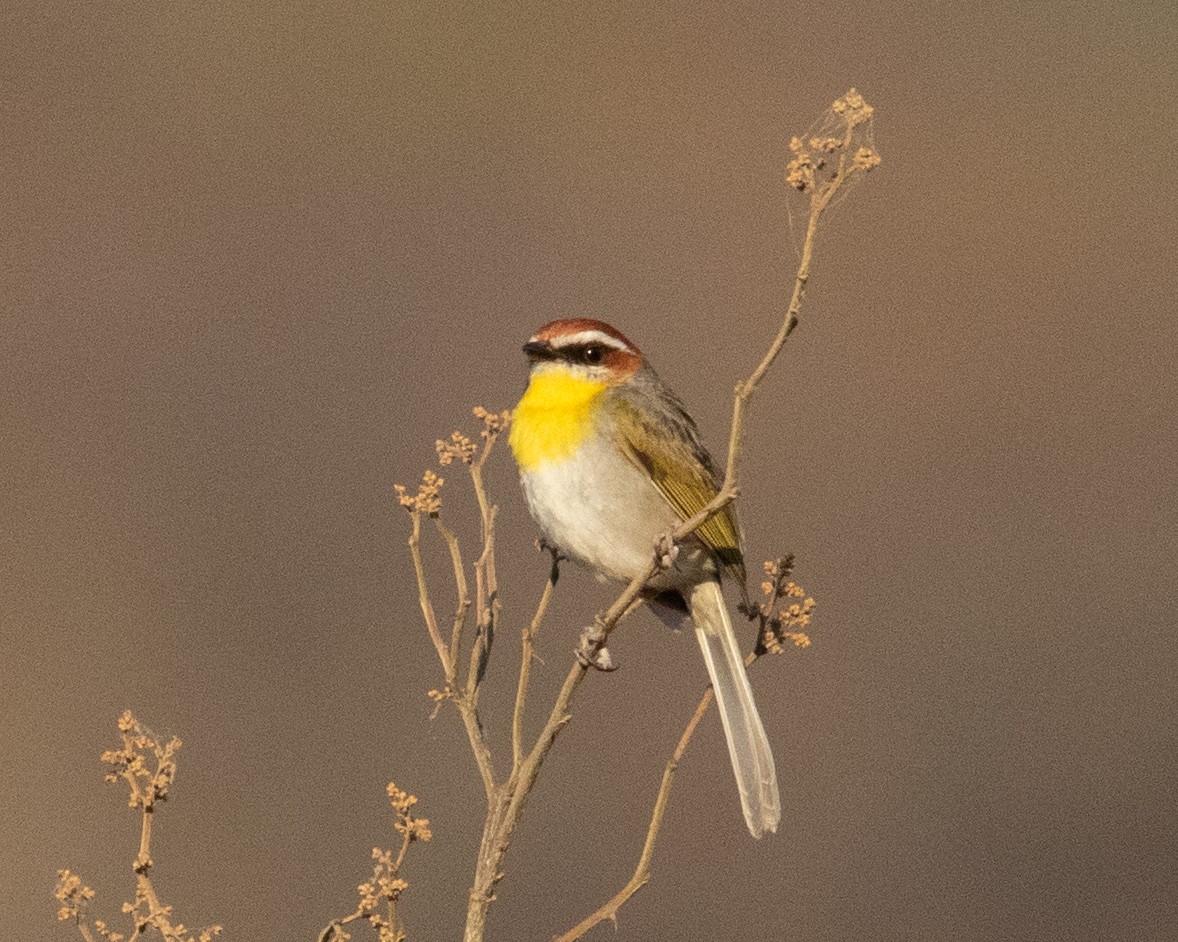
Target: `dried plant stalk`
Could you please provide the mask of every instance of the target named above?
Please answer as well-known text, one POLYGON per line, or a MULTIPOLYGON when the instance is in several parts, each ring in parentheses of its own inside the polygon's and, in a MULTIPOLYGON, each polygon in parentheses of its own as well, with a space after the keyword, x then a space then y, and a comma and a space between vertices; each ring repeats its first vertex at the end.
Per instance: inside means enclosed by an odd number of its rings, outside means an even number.
MULTIPOLYGON (((536 635, 549 605, 559 574, 559 559, 554 553, 550 573, 531 622, 521 630, 521 656, 511 726, 511 767, 505 779, 497 779, 477 707, 500 616, 495 560, 495 507, 487 497, 482 471, 494 443, 510 416, 474 410, 484 424, 482 448, 458 431, 436 446, 443 466, 458 460, 467 465, 478 504, 481 527, 480 555, 474 565, 474 597, 471 601, 457 538, 441 523, 440 478, 428 471, 415 497, 398 487, 401 502, 414 517, 410 546, 417 575, 421 607, 446 679, 445 691, 430 691, 437 702, 452 701, 461 714, 486 792, 487 812, 468 901, 464 942, 483 942, 488 914, 510 842, 543 765, 559 733, 571 717, 571 704, 590 666, 609 666, 606 642, 621 621, 642 603, 644 587, 659 568, 659 553, 653 550, 649 569, 631 582, 584 633, 576 655, 543 725, 529 747, 523 731, 536 635), (431 516, 449 547, 458 599, 449 645, 443 643, 420 564, 421 516, 431 516), (466 676, 460 683, 455 675, 462 652, 467 613, 473 606, 477 635, 468 650, 466 676)), ((786 182, 810 197, 808 222, 790 299, 778 331, 752 373, 735 388, 724 479, 712 502, 677 528, 672 538, 681 541, 738 497, 739 463, 747 405, 796 327, 809 277, 820 218, 850 183, 880 162, 870 143, 871 108, 853 89, 834 104, 807 145, 795 137, 786 182)), ((713 697, 706 691, 664 771, 641 855, 630 881, 610 900, 561 939, 578 939, 595 924, 609 918, 649 880, 653 853, 678 765, 713 697)), ((775 576, 768 583, 771 603, 745 613, 762 620, 758 644, 748 663, 768 651, 781 651, 786 636, 800 646, 804 632, 784 633, 784 626, 798 628, 814 603, 791 602, 789 611, 774 608, 786 591, 786 581, 775 576)), ((778 562, 778 572, 790 568, 778 562)))
POLYGON ((197 930, 197 934, 175 919, 172 907, 161 902, 150 873, 155 864, 150 852, 154 817, 158 806, 167 800, 177 771, 175 756, 181 746, 180 740, 174 737, 164 743, 137 720, 130 711, 125 711, 118 720, 122 746, 103 753, 101 759, 112 768, 105 776, 106 782, 124 781, 130 789, 129 807, 139 810, 141 817, 139 846, 132 865, 136 878, 135 902, 123 904, 123 911, 131 918, 132 928, 129 934, 113 931, 103 920, 89 917, 88 908, 96 893, 69 869, 59 870, 55 898, 59 901, 58 919, 73 921, 86 942, 96 942, 100 938, 109 942, 135 942, 154 929, 168 942, 209 942, 222 932, 222 926, 216 925, 197 930))
MULTIPOLYGON (((523 728, 535 642, 559 577, 559 555, 553 550, 551 569, 532 620, 521 631, 521 657, 511 724, 512 762, 507 778, 498 781, 478 705, 501 613, 495 556, 496 506, 490 502, 483 477, 484 466, 511 415, 474 409, 483 426, 481 447, 459 432, 436 444, 442 466, 459 461, 467 466, 480 514, 480 553, 473 565, 474 593, 470 591, 460 540, 441 520, 443 478, 427 470, 415 496, 398 484, 399 503, 411 513, 410 549, 423 619, 442 668, 445 689, 429 691, 436 703, 453 702, 462 719, 487 799, 487 813, 468 902, 464 942, 481 942, 511 837, 553 744, 571 717, 571 704, 590 666, 608 667, 607 639, 622 620, 642 604, 644 587, 660 567, 661 548, 653 544, 649 569, 631 582, 583 634, 576 657, 537 737, 525 748, 523 728), (432 600, 422 552, 423 518, 429 518, 446 546, 453 573, 456 599, 448 640, 444 638, 432 600), (473 608, 476 635, 465 656, 466 628, 473 608), (466 656, 466 677, 459 679, 459 663, 466 656)), ((881 163, 870 138, 872 109, 853 88, 835 103, 807 142, 794 137, 786 182, 809 198, 808 220, 790 300, 778 331, 754 371, 735 387, 724 479, 712 501, 678 527, 671 538, 682 540, 739 497, 738 475, 746 407, 796 327, 810 274, 816 235, 824 213, 851 183, 881 163)), ((130 805, 142 812, 139 848, 133 866, 136 876, 136 903, 124 905, 135 926, 127 937, 85 914, 95 892, 69 870, 58 871, 59 919, 74 921, 86 942, 135 942, 153 928, 169 942, 210 942, 222 927, 203 928, 196 939, 159 899, 150 877, 152 823, 157 803, 165 800, 175 773, 176 739, 162 745, 127 711, 120 720, 124 746, 102 756, 114 768, 107 780, 125 779, 131 790, 130 805)), ((397 853, 375 848, 373 878, 359 886, 360 902, 355 912, 326 926, 319 942, 343 942, 351 937, 343 926, 364 919, 383 942, 403 942, 407 937, 397 906, 408 884, 400 874, 411 843, 430 839, 429 822, 409 812, 418 799, 389 783, 389 795, 403 840, 397 853)), ((789 577, 792 559, 766 563, 765 603, 741 610, 760 625, 757 647, 746 659, 746 668, 763 655, 810 644, 805 629, 815 603, 789 577)), ((665 767, 640 856, 628 882, 608 901, 557 940, 573 942, 602 921, 616 919, 617 911, 649 881, 654 852, 678 766, 713 698, 710 688, 702 696, 665 767)))

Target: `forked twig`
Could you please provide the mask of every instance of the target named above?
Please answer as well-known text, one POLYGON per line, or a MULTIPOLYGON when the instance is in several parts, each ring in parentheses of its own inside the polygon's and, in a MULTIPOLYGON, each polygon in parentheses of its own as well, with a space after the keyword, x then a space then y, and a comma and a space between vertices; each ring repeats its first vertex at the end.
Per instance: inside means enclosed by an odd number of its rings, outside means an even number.
MULTIPOLYGON (((675 531, 674 538, 677 542, 696 530, 738 497, 738 461, 742 447, 745 407, 799 323, 799 316, 809 279, 817 232, 821 218, 853 174, 866 173, 879 164, 879 156, 869 145, 851 151, 859 129, 870 121, 873 110, 853 88, 831 108, 842 133, 839 138, 814 136, 809 146, 826 154, 838 153, 838 163, 825 179, 821 174, 825 168, 796 137, 790 144, 796 156, 790 165, 787 181, 801 192, 810 194, 809 215, 801 253, 786 314, 769 348, 749 377, 735 387, 725 475, 716 497, 675 531)), ((557 942, 573 942, 604 919, 615 919, 618 909, 649 881, 651 861, 677 765, 714 696, 708 687, 665 769, 643 848, 631 879, 607 902, 559 938, 557 942)), ((611 607, 597 618, 595 638, 601 648, 660 566, 653 558, 646 572, 631 582, 611 607)), ((759 638, 757 649, 745 659, 746 670, 764 649, 759 638)))
POLYGON ((535 639, 552 598, 559 576, 559 564, 562 558, 558 551, 550 547, 545 547, 551 555, 551 565, 550 572, 535 613, 531 621, 521 632, 521 656, 517 687, 517 693, 513 710, 512 725, 512 772, 518 771, 522 761, 522 725, 530 679, 532 662, 535 658, 535 639))
MULTIPOLYGON (((456 541, 442 529, 450 549, 459 588, 459 600, 449 646, 442 643, 423 575, 418 578, 423 614, 447 676, 447 689, 437 699, 452 699, 462 715, 486 791, 488 808, 468 902, 464 942, 482 942, 506 852, 540 770, 559 732, 571 720, 570 706, 591 665, 609 667, 605 643, 618 624, 643 602, 645 587, 662 565, 653 550, 647 570, 629 583, 607 610, 599 613, 585 636, 542 727, 529 749, 524 747, 523 726, 536 633, 547 610, 558 574, 556 557, 532 621, 521 631, 522 647, 516 699, 511 719, 512 763, 507 779, 497 783, 491 764, 490 752, 476 708, 498 624, 499 603, 494 556, 495 508, 487 498, 482 478, 483 462, 507 420, 476 409, 486 425, 482 452, 460 433, 437 445, 443 465, 458 457, 468 465, 479 506, 482 529, 482 551, 475 565, 474 607, 478 635, 470 650, 465 680, 460 685, 455 677, 469 601, 464 605, 465 588, 456 541)), ((871 147, 851 148, 857 140, 856 129, 870 120, 871 109, 853 89, 831 108, 841 135, 813 136, 808 146, 794 138, 787 182, 810 197, 810 215, 789 302, 775 337, 751 374, 735 387, 725 472, 715 497, 671 534, 675 542, 683 540, 739 497, 738 470, 747 405, 795 329, 808 283, 819 219, 853 175, 872 169, 880 160, 871 147)), ((651 862, 677 766, 711 700, 710 692, 704 695, 666 767, 640 859, 628 884, 593 915, 560 938, 574 940, 598 922, 608 918, 649 880, 651 862)), ((437 503, 430 504, 428 473, 417 498, 409 498, 401 488, 401 502, 418 516, 424 512, 436 517, 437 503)))
MULTIPOLYGON (((615 921, 619 908, 649 882, 655 844, 659 835, 668 804, 675 775, 699 724, 714 702, 714 692, 710 684, 702 695, 671 756, 665 765, 642 849, 633 873, 625 885, 600 907, 569 930, 555 938, 552 942, 574 942, 596 925, 606 920, 615 921)), ((745 657, 744 665, 747 670, 761 655, 755 651, 745 657)))
POLYGON ((194 932, 177 920, 172 907, 161 902, 150 873, 154 866, 151 851, 154 816, 158 805, 167 800, 176 772, 175 756, 182 744, 175 736, 164 743, 136 719, 130 711, 124 711, 118 722, 122 742, 120 748, 103 752, 102 761, 112 767, 105 775, 106 782, 124 781, 130 789, 129 807, 140 811, 141 821, 139 845, 132 867, 137 879, 134 903, 124 903, 123 910, 131 919, 133 928, 129 935, 116 934, 101 919, 90 919, 86 912, 96 893, 70 870, 59 870, 55 898, 59 901, 58 919, 74 921, 85 942, 94 942, 97 937, 108 940, 116 937, 136 942, 153 930, 169 942, 209 942, 223 930, 218 924, 194 932))

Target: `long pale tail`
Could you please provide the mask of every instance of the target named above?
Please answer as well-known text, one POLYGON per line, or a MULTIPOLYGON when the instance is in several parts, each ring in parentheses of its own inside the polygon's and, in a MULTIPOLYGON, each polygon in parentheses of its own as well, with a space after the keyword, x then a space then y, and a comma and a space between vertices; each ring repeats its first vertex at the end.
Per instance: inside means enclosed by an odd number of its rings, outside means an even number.
POLYGON ((696 632, 715 694, 728 745, 747 825, 753 837, 760 837, 764 831, 775 832, 781 815, 779 794, 773 757, 754 699, 719 583, 707 580, 691 588, 689 601, 696 632))

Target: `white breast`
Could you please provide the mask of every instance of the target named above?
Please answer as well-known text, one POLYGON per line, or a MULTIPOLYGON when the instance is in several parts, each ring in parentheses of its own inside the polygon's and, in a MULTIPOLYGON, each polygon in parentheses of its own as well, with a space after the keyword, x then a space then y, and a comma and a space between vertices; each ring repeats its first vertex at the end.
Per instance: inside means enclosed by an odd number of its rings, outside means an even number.
MULTIPOLYGON (((549 463, 520 476, 531 510, 550 542, 569 555, 613 579, 627 582, 646 570, 653 557, 655 539, 680 524, 680 518, 646 475, 630 462, 602 435, 593 435, 567 460, 549 463)), ((683 548, 675 572, 667 574, 658 581, 675 586, 697 580, 701 569, 708 565, 698 547, 683 548)))

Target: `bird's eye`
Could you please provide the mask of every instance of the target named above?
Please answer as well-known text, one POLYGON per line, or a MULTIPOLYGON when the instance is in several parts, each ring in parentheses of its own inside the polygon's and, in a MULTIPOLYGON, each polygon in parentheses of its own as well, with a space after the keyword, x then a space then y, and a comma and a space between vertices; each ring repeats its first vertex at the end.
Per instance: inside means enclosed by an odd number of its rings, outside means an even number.
POLYGON ((601 363, 605 355, 605 351, 603 347, 595 345, 590 345, 585 348, 582 355, 584 362, 590 365, 596 365, 601 363))

